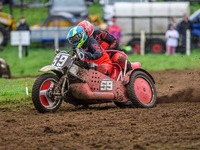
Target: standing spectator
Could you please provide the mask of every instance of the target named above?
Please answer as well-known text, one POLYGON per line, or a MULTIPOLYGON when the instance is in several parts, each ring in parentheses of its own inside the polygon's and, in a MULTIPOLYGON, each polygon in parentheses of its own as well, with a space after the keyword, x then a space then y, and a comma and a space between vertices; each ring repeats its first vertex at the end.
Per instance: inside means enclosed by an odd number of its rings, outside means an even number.
POLYGON ((168 26, 168 30, 170 30, 170 26, 173 25, 176 31, 177 30, 178 32, 178 25, 176 21, 176 17, 172 17, 171 20, 170 24, 168 26))
MULTIPOLYGON (((30 31, 29 26, 26 22, 25 17, 21 16, 20 18, 20 22, 17 28, 17 30, 22 31, 30 31)), ((28 46, 23 46, 25 49, 25 56, 28 56, 28 46)))
POLYGON ((121 37, 121 30, 120 26, 116 24, 116 18, 112 18, 112 20, 113 24, 109 26, 108 30, 109 34, 110 34, 116 38, 118 42, 119 41, 120 43, 121 37))
POLYGON ((188 28, 191 32, 192 28, 192 22, 188 19, 188 15, 186 14, 184 15, 184 19, 179 25, 179 32, 181 39, 181 43, 184 48, 186 47, 186 32, 188 28))
POLYGON ((166 39, 167 37, 166 48, 166 55, 170 55, 170 53, 173 55, 177 54, 175 52, 177 45, 178 47, 178 42, 179 34, 177 30, 175 30, 173 25, 170 25, 170 30, 167 31, 165 35, 166 39))

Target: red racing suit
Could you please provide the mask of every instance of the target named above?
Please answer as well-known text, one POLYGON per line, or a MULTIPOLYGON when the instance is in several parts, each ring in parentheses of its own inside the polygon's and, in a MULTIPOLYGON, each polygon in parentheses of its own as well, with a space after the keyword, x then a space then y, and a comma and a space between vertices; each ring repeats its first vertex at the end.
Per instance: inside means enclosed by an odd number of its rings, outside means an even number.
POLYGON ((94 38, 90 37, 88 37, 88 38, 85 42, 82 47, 85 51, 91 53, 92 57, 92 59, 88 60, 90 59, 85 58, 85 61, 88 62, 93 62, 97 64, 98 64, 98 66, 96 70, 104 74, 109 75, 112 73, 112 69, 113 69, 111 60, 110 59, 107 53, 98 43, 94 38))
POLYGON ((113 63, 118 63, 124 70, 125 66, 125 65, 126 60, 128 64, 127 69, 130 70, 131 70, 131 65, 126 54, 123 52, 119 46, 119 42, 111 35, 106 31, 100 30, 95 30, 93 34, 94 39, 99 43, 101 47, 107 51, 108 55, 109 55, 112 62, 113 63), (116 52, 110 51, 108 50, 117 50, 121 52, 114 51, 116 52))

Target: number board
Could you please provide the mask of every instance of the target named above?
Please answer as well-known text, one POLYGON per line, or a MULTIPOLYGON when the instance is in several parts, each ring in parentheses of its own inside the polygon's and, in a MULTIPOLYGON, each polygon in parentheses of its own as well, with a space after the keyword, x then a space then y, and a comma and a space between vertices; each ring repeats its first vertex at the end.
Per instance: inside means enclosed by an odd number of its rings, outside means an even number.
POLYGON ((108 79, 103 79, 100 83, 100 91, 112 91, 113 89, 113 81, 112 81, 108 79))
POLYGON ((54 59, 51 64, 52 65, 59 68, 63 68, 65 66, 69 67, 67 66, 70 65, 72 60, 71 59, 69 54, 61 53, 62 54, 57 54, 54 58, 54 59))
POLYGON ((28 31, 12 31, 11 34, 11 45, 15 46, 18 45, 30 45, 30 32, 28 31))

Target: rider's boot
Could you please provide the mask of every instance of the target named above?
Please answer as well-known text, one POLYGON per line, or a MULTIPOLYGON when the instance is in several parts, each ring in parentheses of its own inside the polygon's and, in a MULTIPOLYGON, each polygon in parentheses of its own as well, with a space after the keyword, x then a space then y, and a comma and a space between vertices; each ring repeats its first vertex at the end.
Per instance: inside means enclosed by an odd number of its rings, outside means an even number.
POLYGON ((127 61, 127 68, 126 72, 133 70, 132 69, 130 61, 127 61))

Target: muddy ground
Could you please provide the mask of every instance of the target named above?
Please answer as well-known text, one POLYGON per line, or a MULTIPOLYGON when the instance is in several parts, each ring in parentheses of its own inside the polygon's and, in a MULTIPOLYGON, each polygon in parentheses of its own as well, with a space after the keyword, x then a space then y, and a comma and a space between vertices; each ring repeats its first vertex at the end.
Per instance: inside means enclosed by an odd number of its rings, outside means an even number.
POLYGON ((144 109, 128 108, 122 109, 118 108, 113 104, 108 104, 94 105, 87 109, 81 108, 77 108, 64 102, 61 107, 56 113, 40 114, 33 108, 26 107, 10 111, 11 110, 0 110, 0 149, 45 149, 49 150, 76 149, 127 149, 125 150, 134 149, 144 150, 155 149, 200 149, 200 69, 187 69, 185 70, 170 70, 154 72, 150 72, 155 79, 157 91, 158 99, 156 107, 149 109, 144 109))

